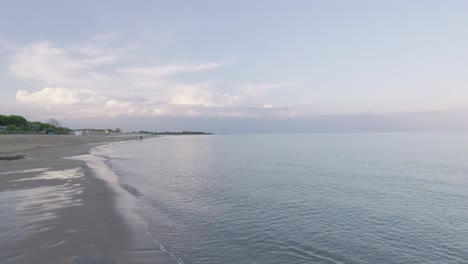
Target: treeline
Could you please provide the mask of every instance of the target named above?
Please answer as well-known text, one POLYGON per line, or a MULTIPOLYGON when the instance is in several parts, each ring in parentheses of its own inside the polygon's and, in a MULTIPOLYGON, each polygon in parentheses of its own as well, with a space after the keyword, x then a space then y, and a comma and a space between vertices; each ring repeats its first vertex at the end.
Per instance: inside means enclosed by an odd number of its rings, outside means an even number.
POLYGON ((135 133, 143 134, 160 135, 213 135, 213 133, 201 132, 195 131, 191 131, 173 132, 160 132, 144 131, 140 131, 135 133))
POLYGON ((32 122, 28 120, 22 116, 16 115, 0 115, 0 133, 5 132, 14 132, 18 133, 27 132, 40 133, 47 134, 51 133, 58 134, 68 134, 71 130, 65 127, 61 126, 60 122, 54 119, 50 119, 47 123, 39 122, 32 122))

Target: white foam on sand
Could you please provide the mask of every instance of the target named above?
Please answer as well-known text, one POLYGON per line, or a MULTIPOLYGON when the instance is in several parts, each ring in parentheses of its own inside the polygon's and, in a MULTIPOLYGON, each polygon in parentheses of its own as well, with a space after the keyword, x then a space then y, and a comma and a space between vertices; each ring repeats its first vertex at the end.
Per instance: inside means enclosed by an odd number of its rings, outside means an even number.
POLYGON ((48 170, 51 168, 36 168, 34 169, 22 170, 12 171, 0 173, 0 175, 19 174, 31 173, 38 172, 43 172, 48 170))

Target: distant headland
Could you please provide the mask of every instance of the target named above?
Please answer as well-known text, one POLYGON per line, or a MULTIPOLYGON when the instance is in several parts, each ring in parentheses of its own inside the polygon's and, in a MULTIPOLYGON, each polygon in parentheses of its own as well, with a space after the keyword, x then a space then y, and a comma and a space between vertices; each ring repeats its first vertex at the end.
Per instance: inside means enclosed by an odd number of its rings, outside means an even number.
POLYGON ((139 131, 137 132, 132 132, 135 133, 143 134, 160 135, 213 135, 213 133, 203 132, 195 131, 191 131, 173 132, 159 132, 143 131, 139 131))
POLYGON ((213 135, 213 133, 196 131, 184 131, 180 132, 166 131, 162 132, 152 131, 147 131, 139 130, 141 131, 124 132, 119 128, 114 129, 106 128, 90 128, 72 129, 62 126, 62 123, 56 119, 50 119, 46 122, 30 121, 24 117, 19 115, 0 115, 0 134, 36 134, 59 135, 103 135, 134 134, 163 135, 213 135))

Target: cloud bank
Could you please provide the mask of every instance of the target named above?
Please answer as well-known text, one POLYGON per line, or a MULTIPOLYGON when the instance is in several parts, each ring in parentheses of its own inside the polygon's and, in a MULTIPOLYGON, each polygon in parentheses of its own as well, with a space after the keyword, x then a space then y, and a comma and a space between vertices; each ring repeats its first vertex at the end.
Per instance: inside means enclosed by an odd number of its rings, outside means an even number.
POLYGON ((160 65, 136 65, 128 62, 132 52, 124 48, 113 48, 105 44, 119 37, 117 33, 92 36, 89 43, 72 47, 59 47, 50 42, 35 42, 28 45, 12 49, 12 55, 9 70, 12 76, 21 80, 31 88, 18 90, 16 94, 16 105, 47 115, 52 113, 65 117, 85 118, 91 117, 140 116, 176 116, 225 117, 293 117, 296 113, 292 110, 283 106, 275 107, 271 102, 262 100, 263 95, 274 89, 286 89, 291 83, 228 84, 210 80, 204 80, 196 75, 221 68, 230 63, 228 60, 193 62, 184 61, 180 63, 160 65), (221 87, 230 87, 230 89, 218 89, 221 87))

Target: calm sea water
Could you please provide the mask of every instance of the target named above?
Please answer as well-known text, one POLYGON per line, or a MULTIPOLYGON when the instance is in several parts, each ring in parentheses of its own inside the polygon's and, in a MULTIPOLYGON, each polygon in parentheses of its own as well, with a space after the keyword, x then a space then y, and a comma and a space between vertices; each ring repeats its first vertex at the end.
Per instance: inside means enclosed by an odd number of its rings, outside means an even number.
POLYGON ((164 137, 114 145, 97 150, 99 154, 108 156, 111 167, 119 176, 121 183, 132 187, 137 200, 137 212, 147 221, 149 233, 182 263, 445 263, 468 263, 468 134, 393 134, 321 134, 164 137))

